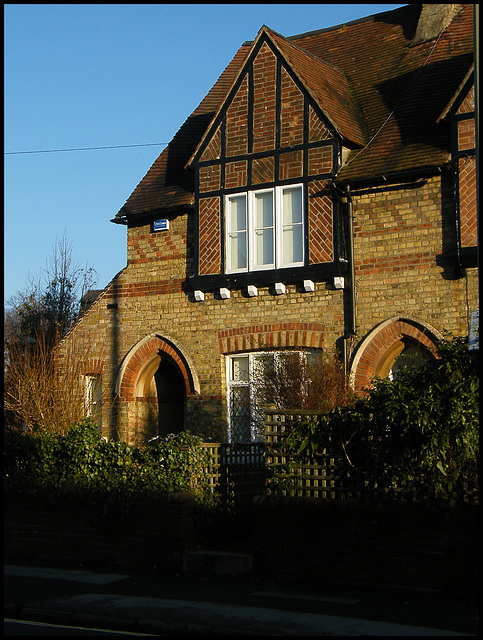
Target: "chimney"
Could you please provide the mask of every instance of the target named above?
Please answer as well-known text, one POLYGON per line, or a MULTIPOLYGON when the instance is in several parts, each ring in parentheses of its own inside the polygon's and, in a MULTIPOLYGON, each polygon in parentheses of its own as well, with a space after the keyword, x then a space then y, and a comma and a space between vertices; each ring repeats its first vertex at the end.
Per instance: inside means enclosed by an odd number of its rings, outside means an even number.
POLYGON ((446 29, 453 19, 460 8, 460 4, 422 4, 421 12, 413 41, 413 44, 417 44, 434 39, 445 29, 446 29))

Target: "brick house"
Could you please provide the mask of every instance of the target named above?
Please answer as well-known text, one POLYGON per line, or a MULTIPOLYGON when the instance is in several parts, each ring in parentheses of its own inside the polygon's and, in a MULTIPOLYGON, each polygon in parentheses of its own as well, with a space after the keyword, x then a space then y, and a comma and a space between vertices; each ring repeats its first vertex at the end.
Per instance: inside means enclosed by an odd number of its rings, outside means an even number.
POLYGON ((444 331, 466 336, 470 311, 478 308, 473 5, 412 4, 349 23, 286 38, 263 26, 253 42, 244 43, 199 106, 186 120, 112 221, 127 226, 127 265, 98 296, 63 342, 65 353, 69 344, 90 344, 83 366, 88 406, 96 404, 103 433, 137 444, 150 436, 186 429, 223 441, 254 441, 255 386, 252 373, 261 362, 275 362, 285 353, 314 354, 338 350, 357 392, 367 386, 374 375, 394 375, 401 354, 413 352, 426 359, 444 331))

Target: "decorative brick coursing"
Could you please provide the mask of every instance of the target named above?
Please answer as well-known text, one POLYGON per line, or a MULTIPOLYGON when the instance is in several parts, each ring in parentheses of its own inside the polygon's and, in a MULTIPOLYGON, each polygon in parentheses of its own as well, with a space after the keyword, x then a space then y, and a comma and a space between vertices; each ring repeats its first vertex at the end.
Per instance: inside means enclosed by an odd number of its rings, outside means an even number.
POLYGON ((378 365, 387 353, 396 343, 406 339, 410 340, 415 344, 419 344, 430 353, 434 354, 437 336, 433 335, 423 327, 408 320, 398 319, 380 329, 376 328, 369 338, 368 342, 360 347, 363 351, 357 360, 357 364, 352 373, 352 385, 355 390, 360 392, 369 387, 373 378, 377 372, 378 365))
POLYGON ((140 345, 138 349, 132 354, 126 367, 123 372, 122 379, 120 382, 119 396, 121 400, 134 400, 136 397, 136 386, 141 373, 148 363, 150 363, 159 353, 165 354, 171 358, 177 366, 183 378, 188 395, 195 392, 190 374, 189 367, 182 355, 173 346, 160 337, 155 336, 140 345))
POLYGON ((325 324, 313 322, 293 322, 291 323, 276 323, 243 327, 218 331, 220 353, 227 354, 239 352, 277 348, 315 348, 322 349, 326 330, 325 324))

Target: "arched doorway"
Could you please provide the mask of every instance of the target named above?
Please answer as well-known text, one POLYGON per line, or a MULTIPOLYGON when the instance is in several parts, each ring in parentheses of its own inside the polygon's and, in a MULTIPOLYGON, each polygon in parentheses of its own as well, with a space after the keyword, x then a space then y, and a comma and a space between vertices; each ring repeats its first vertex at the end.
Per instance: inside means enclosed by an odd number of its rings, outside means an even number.
POLYGON ((153 377, 155 385, 157 399, 158 419, 158 431, 157 435, 164 437, 170 434, 177 434, 184 430, 186 425, 186 390, 183 378, 177 366, 170 357, 163 354, 160 359, 159 365, 156 370, 153 377))
POLYGON ((438 341, 442 337, 435 329, 412 318, 395 317, 386 320, 369 332, 357 347, 352 360, 351 369, 351 386, 356 392, 361 393, 371 385, 371 381, 375 376, 395 378, 403 367, 412 366, 420 366, 429 360, 435 358, 435 348, 438 341))
POLYGON ((137 443, 145 442, 155 436, 162 436, 183 431, 186 427, 186 411, 187 397, 199 394, 199 381, 189 360, 182 349, 172 339, 152 333, 140 341, 129 351, 120 368, 116 384, 116 391, 123 414, 126 418, 131 439, 137 443))

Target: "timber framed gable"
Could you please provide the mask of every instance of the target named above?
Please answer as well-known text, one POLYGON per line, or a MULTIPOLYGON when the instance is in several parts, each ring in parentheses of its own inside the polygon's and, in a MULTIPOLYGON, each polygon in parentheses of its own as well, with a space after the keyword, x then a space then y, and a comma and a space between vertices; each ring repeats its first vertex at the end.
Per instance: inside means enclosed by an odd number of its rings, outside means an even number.
MULTIPOLYGON (((344 138, 307 87, 307 83, 288 61, 277 41, 277 36, 267 29, 262 28, 244 65, 188 164, 195 172, 195 209, 197 216, 195 245, 197 272, 189 279, 193 290, 233 289, 250 285, 268 285, 275 282, 292 283, 306 279, 321 280, 343 275, 346 263, 342 252, 341 225, 331 182, 341 166, 343 148, 357 144, 344 138), (247 267, 234 271, 228 263, 227 198, 233 195, 276 191, 294 185, 301 185, 303 220, 303 257, 289 267, 274 259, 271 268, 247 267)), ((309 55, 288 44, 298 57, 298 68, 303 69, 303 57, 309 55)))

